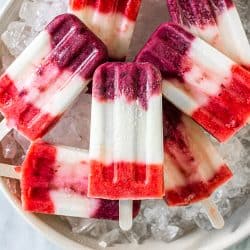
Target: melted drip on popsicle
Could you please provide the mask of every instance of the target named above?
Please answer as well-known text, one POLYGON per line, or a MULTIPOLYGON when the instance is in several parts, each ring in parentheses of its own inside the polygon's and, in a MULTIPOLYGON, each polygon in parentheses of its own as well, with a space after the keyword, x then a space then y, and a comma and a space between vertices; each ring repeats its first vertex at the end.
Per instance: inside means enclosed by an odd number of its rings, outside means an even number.
POLYGON ((88 6, 90 6, 96 9, 100 12, 104 13, 117 12, 121 13, 127 17, 128 18, 134 21, 137 17, 141 0, 91 0, 70 0, 70 4, 72 9, 75 10, 80 10, 87 7, 88 6))
POLYGON ((138 100, 143 109, 147 110, 148 105, 148 101, 151 96, 159 94, 161 90, 161 77, 158 71, 153 67, 149 64, 143 64, 121 63, 106 63, 98 68, 95 73, 94 78, 95 84, 92 92, 94 97, 100 101, 112 101, 120 96, 124 96, 129 103, 138 100), (151 74, 150 79, 146 77, 151 74), (155 79, 153 82, 151 79, 155 79), (134 86, 136 82, 137 86, 134 86), (115 86, 116 83, 119 86, 115 86))

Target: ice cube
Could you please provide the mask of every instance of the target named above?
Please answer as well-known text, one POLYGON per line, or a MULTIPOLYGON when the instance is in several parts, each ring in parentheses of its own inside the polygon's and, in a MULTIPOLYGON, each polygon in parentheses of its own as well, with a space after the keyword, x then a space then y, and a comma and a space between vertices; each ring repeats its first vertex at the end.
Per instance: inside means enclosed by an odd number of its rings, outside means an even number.
POLYGON ((158 225, 161 223, 168 224, 169 220, 169 211, 164 201, 160 200, 150 200, 146 201, 143 201, 145 208, 146 209, 142 209, 144 217, 148 224, 149 223, 155 223, 158 225))
POLYGON ((66 219, 72 228, 72 231, 75 233, 86 233, 91 231, 95 226, 97 222, 95 219, 88 219, 80 218, 68 217, 64 217, 64 219, 66 219))
POLYGON ((234 187, 230 182, 230 184, 224 187, 225 192, 228 198, 233 198, 240 195, 241 193, 241 188, 239 187, 234 187))
POLYGON ((96 220, 95 221, 95 226, 89 231, 88 235, 97 239, 99 239, 99 238, 107 233, 108 233, 114 229, 119 229, 119 227, 118 222, 114 221, 96 220))
POLYGON ((151 229, 153 237, 158 240, 162 240, 167 242, 171 241, 175 239, 183 234, 183 230, 181 228, 174 225, 168 225, 164 228, 159 228, 158 225, 154 224, 156 225, 152 225, 151 229))
POLYGON ((12 134, 8 134, 8 135, 4 137, 4 138, 1 142, 3 154, 4 158, 8 159, 12 159, 15 158, 15 157, 17 153, 17 144, 15 140, 14 139, 12 134))
POLYGON ((58 15, 63 13, 67 12, 67 1, 69 0, 57 0, 59 1, 53 0, 55 1, 51 1, 51 5, 50 12, 48 14, 48 21, 50 21, 58 15))
POLYGON ((111 231, 105 234, 101 237, 99 241, 99 245, 102 247, 112 246, 116 243, 128 243, 128 241, 124 236, 120 229, 118 228, 116 228, 111 231))
POLYGON ((234 172, 234 170, 239 170, 239 166, 238 164, 240 159, 242 159, 246 153, 245 149, 241 142, 237 137, 234 137, 225 143, 217 144, 216 146, 218 150, 221 155, 225 160, 234 172))
POLYGON ((82 93, 74 104, 71 109, 68 110, 62 118, 57 124, 49 133, 45 138, 48 141, 55 144, 64 144, 64 145, 88 149, 89 145, 90 124, 91 102, 91 96, 86 94, 82 93))
POLYGON ((211 224, 209 220, 208 219, 207 215, 203 212, 202 214, 201 212, 199 213, 195 216, 194 221, 199 228, 210 231, 211 230, 213 229, 211 224))
POLYGON ((50 8, 50 4, 41 1, 41 2, 34 1, 36 2, 30 1, 24 1, 22 5, 19 13, 19 17, 24 20, 27 25, 34 28, 34 30, 39 31, 41 31, 43 28, 47 23, 47 19, 48 14, 51 10, 50 8))
POLYGON ((229 199, 225 199, 221 200, 221 201, 217 203, 218 208, 220 213, 224 216, 231 214, 232 209, 229 199))
POLYGON ((18 132, 14 130, 13 132, 13 136, 14 138, 18 143, 21 147, 23 149, 24 153, 26 153, 30 144, 30 141, 23 136, 18 132))
POLYGON ((51 21, 54 17, 67 11, 67 5, 65 0, 59 1, 34 1, 26 0, 28 1, 24 1, 22 5, 19 13, 19 17, 24 20, 27 25, 31 27, 36 31, 41 31, 47 23, 51 21))
POLYGON ((6 31, 2 34, 1 38, 4 43, 12 55, 16 57, 17 56, 27 47, 34 38, 37 35, 28 27, 27 27, 25 23, 20 21, 17 21, 10 23, 6 31))
POLYGON ((143 242, 143 241, 151 236, 150 232, 149 227, 144 219, 142 215, 138 215, 134 221, 133 220, 133 225, 132 230, 128 231, 129 232, 124 232, 127 238, 131 243, 135 243, 139 244, 143 242))
POLYGON ((193 220, 195 216, 199 213, 200 209, 200 205, 198 204, 194 205, 193 205, 185 207, 182 212, 182 218, 186 220, 193 220))
POLYGON ((216 204, 221 201, 221 199, 225 198, 223 197, 224 193, 222 188, 220 188, 214 192, 212 196, 213 203, 214 201, 216 204))

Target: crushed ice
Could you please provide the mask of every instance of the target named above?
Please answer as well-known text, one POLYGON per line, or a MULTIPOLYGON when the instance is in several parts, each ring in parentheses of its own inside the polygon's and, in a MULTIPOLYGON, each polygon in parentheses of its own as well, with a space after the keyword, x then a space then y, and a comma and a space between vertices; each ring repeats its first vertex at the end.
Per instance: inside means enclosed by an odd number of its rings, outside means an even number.
MULTIPOLYGON (((118 243, 136 242, 141 244, 145 239, 152 238, 167 242, 176 239, 191 230, 197 226, 206 230, 211 230, 212 228, 203 210, 199 204, 187 207, 173 208, 167 207, 163 201, 143 201, 139 215, 135 218, 133 228, 128 232, 123 232, 120 230, 117 222, 91 219, 66 218, 74 233, 85 234, 97 239, 101 247, 106 247, 118 243)), ((234 173, 234 178, 230 182, 219 189, 212 196, 220 211, 225 217, 229 216, 246 201, 250 192, 250 127, 248 126, 240 131, 237 136, 233 138, 228 142, 220 145, 212 139, 213 142, 232 169, 234 173)), ((54 0, 25 0, 19 12, 19 19, 9 24, 8 28, 2 35, 2 40, 6 47, 1 49, 1 62, 2 68, 6 68, 10 64, 13 59, 21 53, 44 26, 58 14, 66 12, 67 8, 66 1, 54 0)), ((83 93, 54 129, 47 135, 46 139, 54 143, 61 144, 66 143, 71 146, 87 148, 89 141, 89 124, 91 100, 89 96, 83 93)), ((20 164, 29 145, 29 143, 26 139, 16 132, 12 132, 1 142, 3 150, 3 156, 8 159, 11 159, 13 164, 20 164)), ((248 0, 238 0, 237 5, 245 28, 250 39, 250 23, 247 19, 250 13, 248 0)))
POLYGON ((44 27, 47 23, 51 21, 54 17, 67 11, 67 0, 25 0, 22 5, 19 12, 19 20, 10 23, 6 31, 2 35, 2 40, 9 50, 10 54, 14 56, 18 56, 31 42, 36 36, 44 27))

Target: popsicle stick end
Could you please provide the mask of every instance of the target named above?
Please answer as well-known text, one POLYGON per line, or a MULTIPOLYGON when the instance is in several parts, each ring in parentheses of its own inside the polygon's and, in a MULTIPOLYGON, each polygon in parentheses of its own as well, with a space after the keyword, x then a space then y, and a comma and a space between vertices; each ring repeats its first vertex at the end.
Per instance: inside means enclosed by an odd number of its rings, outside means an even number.
POLYGON ((216 205, 211 199, 207 199, 201 202, 203 206, 204 207, 212 225, 215 229, 221 229, 223 228, 225 223, 224 220, 223 216, 220 213, 217 206, 216 205))
POLYGON ((124 231, 128 231, 132 228, 133 222, 133 201, 131 200, 120 200, 119 203, 119 222, 120 228, 124 231))

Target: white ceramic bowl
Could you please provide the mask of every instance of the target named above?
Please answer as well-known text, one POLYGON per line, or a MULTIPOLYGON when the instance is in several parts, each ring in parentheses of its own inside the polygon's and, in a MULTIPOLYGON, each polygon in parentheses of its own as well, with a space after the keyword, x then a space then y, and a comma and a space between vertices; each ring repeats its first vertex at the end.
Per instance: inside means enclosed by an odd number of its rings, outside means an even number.
MULTIPOLYGON (((164 250, 176 249, 187 250, 194 250, 198 249, 207 250, 219 250, 224 249, 232 245, 250 235, 250 199, 244 206, 236 211, 231 218, 226 221, 225 227, 223 230, 208 232, 200 230, 197 230, 171 243, 166 243, 150 240, 146 241, 141 245, 129 245, 129 250, 147 250, 151 249, 164 250)), ((78 249, 100 249, 96 241, 88 237, 75 234, 72 233, 68 224, 55 216, 34 215, 24 212, 21 208, 18 200, 10 191, 6 182, 3 178, 0 178, 0 187, 3 192, 11 203, 16 209, 33 227, 41 232, 50 240, 62 248, 71 250, 78 249)), ((18 14, 18 11, 23 0, 10 0, 0 13, 0 34, 4 31, 9 23, 17 18, 18 14)), ((127 250, 128 245, 118 245, 114 248, 117 250, 127 250)))

